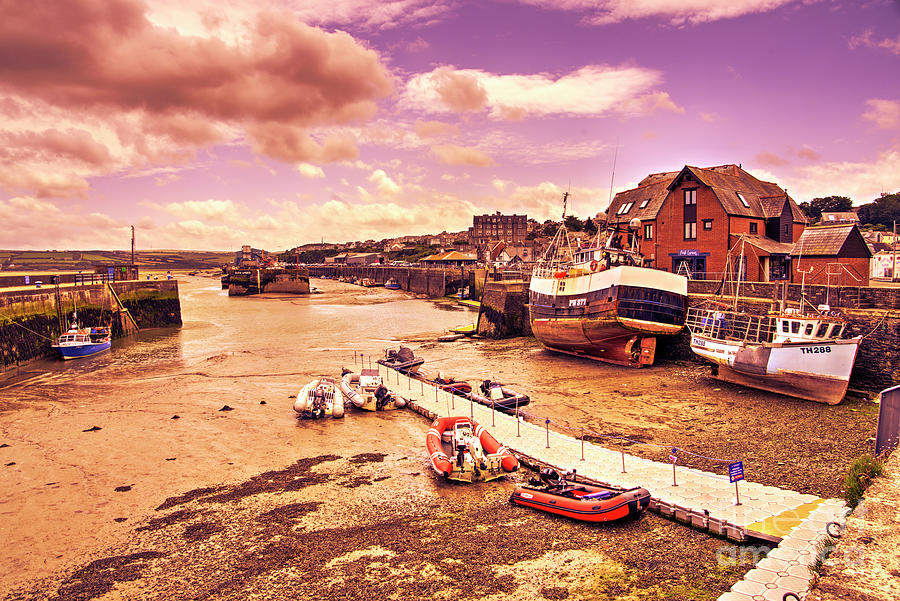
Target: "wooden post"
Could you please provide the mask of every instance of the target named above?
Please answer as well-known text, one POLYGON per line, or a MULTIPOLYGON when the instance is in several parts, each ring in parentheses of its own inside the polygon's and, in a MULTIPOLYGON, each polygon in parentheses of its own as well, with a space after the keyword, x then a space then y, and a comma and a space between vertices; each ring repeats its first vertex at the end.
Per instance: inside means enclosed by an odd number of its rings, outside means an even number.
POLYGON ((549 426, 550 420, 548 417, 545 421, 546 435, 546 439, 547 443, 546 444, 546 448, 550 448, 549 433, 549 426))
POLYGON ((740 498, 739 499, 738 481, 735 481, 736 504, 737 506, 741 505, 740 498))
POLYGON ((625 462, 625 458, 624 449, 620 449, 621 453, 622 465, 622 473, 626 473, 625 462))
POLYGON ((581 430, 581 460, 583 461, 585 460, 584 453, 584 427, 582 427, 581 430))
POLYGON ((517 437, 520 437, 520 423, 519 412, 518 399, 517 397, 516 405, 516 409, 515 416, 516 414, 517 432, 517 437))

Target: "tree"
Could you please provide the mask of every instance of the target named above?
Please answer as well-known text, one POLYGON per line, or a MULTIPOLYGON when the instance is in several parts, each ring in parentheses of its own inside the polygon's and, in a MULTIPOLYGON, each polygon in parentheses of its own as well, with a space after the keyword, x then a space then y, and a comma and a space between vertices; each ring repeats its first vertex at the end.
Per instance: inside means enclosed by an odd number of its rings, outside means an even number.
POLYGON ((584 223, 584 232, 592 236, 596 234, 598 230, 597 226, 591 218, 587 218, 584 223))
POLYGON ((821 220, 822 212, 847 212, 852 210, 852 200, 844 196, 836 196, 832 196, 815 198, 809 203, 803 201, 799 206, 806 216, 816 221, 821 220))
POLYGON ((577 232, 582 231, 584 226, 583 222, 577 217, 573 215, 570 215, 565 217, 565 224, 566 228, 570 231, 577 232))
POLYGON ((885 194, 871 203, 859 207, 858 216, 861 224, 880 224, 888 228, 893 226, 894 221, 900 221, 900 191, 892 194, 885 194))
POLYGON ((556 232, 559 226, 559 224, 550 220, 544 222, 541 232, 543 236, 553 236, 556 232))

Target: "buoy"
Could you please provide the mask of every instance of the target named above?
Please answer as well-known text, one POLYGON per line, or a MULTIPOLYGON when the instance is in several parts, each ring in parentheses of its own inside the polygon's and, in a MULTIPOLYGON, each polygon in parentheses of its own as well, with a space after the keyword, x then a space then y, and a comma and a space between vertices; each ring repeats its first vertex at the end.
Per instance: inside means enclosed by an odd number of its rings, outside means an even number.
POLYGON ((592 272, 596 271, 598 266, 598 262, 596 260, 592 260, 590 264, 590 268, 592 272))

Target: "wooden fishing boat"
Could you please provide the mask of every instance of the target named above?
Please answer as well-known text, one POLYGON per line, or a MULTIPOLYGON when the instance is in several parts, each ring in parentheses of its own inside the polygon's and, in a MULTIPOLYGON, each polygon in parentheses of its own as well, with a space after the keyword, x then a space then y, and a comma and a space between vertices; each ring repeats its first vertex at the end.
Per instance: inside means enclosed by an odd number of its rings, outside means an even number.
POLYGON ((508 448, 502 445, 485 429, 469 417, 443 417, 435 420, 426 435, 426 448, 434 471, 445 479, 467 482, 494 480, 518 469, 518 461, 508 448))
POLYGON ((650 502, 650 494, 646 489, 638 487, 629 489, 611 486, 579 483, 573 474, 567 479, 562 477, 556 470, 542 468, 539 479, 532 479, 528 485, 518 485, 509 500, 515 504, 588 522, 608 522, 636 516, 646 510, 650 502))
POLYGON ((400 290, 400 285, 397 280, 393 278, 389 278, 385 283, 384 287, 389 290, 400 290))
POLYGON ((530 397, 504 386, 498 382, 487 379, 480 384, 478 392, 472 392, 466 397, 478 403, 506 413, 514 413, 517 408, 527 405, 530 401, 530 397))
POLYGON ((614 226, 603 243, 600 232, 587 248, 573 248, 564 225, 560 227, 543 257, 536 262, 529 285, 529 320, 534 337, 547 349, 630 367, 653 365, 657 336, 675 336, 683 330, 687 300, 687 279, 683 276, 651 268, 640 253, 637 232, 641 221, 634 220, 626 227, 614 226))
POLYGON ((407 400, 401 396, 390 391, 384 384, 381 376, 376 369, 362 369, 360 374, 345 373, 340 384, 340 390, 351 402, 357 408, 369 411, 380 411, 396 409, 406 406, 407 400))
POLYGON ((330 416, 334 418, 342 418, 344 414, 344 398, 338 383, 334 378, 322 377, 313 380, 307 384, 298 392, 293 408, 302 418, 311 419, 316 419, 330 416))
POLYGON ((691 350, 713 364, 713 376, 724 381, 828 404, 838 404, 845 395, 862 336, 842 338, 848 322, 826 305, 804 310, 789 308, 766 315, 756 315, 739 311, 729 311, 721 307, 688 309, 687 325, 691 332, 691 350))

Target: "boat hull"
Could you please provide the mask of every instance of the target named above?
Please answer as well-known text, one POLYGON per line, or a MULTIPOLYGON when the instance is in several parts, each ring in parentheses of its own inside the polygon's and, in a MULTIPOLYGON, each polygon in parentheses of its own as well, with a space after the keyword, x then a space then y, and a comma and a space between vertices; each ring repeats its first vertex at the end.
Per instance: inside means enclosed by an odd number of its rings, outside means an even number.
POLYGON ((647 268, 623 266, 596 273, 579 269, 559 273, 552 277, 535 273, 532 278, 529 291, 529 318, 533 335, 548 349, 616 364, 637 367, 652 365, 655 358, 656 336, 678 335, 683 329, 686 306, 686 280, 680 276, 647 268))
POLYGON ((694 335, 691 339, 691 348, 693 352, 714 364, 713 375, 723 381, 832 405, 840 403, 847 391, 850 376, 861 338, 808 342, 744 344, 738 341, 721 340, 694 335))
POLYGON ((111 341, 104 341, 106 342, 66 346, 54 346, 63 360, 68 360, 82 358, 94 355, 107 350, 111 349, 111 341))

